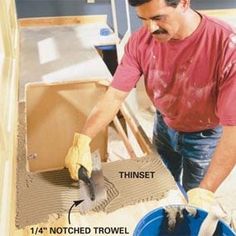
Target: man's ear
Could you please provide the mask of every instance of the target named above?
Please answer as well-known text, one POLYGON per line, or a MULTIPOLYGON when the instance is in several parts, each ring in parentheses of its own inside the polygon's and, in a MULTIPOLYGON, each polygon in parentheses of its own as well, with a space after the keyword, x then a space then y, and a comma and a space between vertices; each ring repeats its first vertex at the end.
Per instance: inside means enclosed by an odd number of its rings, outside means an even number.
POLYGON ((185 12, 188 8, 189 10, 190 4, 190 0, 180 0, 179 3, 180 8, 181 6, 181 10, 185 12))

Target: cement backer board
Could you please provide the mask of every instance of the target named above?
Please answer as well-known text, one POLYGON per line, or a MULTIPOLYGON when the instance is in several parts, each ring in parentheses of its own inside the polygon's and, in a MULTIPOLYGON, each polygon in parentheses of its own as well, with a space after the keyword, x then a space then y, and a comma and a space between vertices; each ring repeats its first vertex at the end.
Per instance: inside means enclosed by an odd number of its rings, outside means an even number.
MULTIPOLYGON (((39 83, 32 83, 27 85, 26 90, 26 119, 27 123, 26 134, 27 140, 26 140, 28 164, 28 169, 33 172, 37 172, 56 169, 60 169, 64 167, 64 160, 68 150, 73 142, 73 137, 75 132, 79 132, 83 126, 88 115, 98 100, 105 92, 107 87, 101 83, 95 81, 89 82, 82 82, 58 83, 53 84, 39 83)), ((91 151, 94 152, 98 149, 102 160, 105 161, 107 157, 107 128, 105 128, 94 139, 91 144, 91 151)))
MULTIPOLYGON (((61 215, 67 213, 73 201, 79 199, 77 183, 73 182, 70 178, 67 170, 61 170, 39 173, 31 173, 26 171, 25 166, 25 157, 26 153, 25 146, 25 135, 24 104, 20 103, 20 115, 18 143, 17 179, 17 205, 16 226, 20 228, 48 221, 51 215, 61 215)), ((105 201, 100 203, 93 211, 99 212, 103 211, 110 214, 103 215, 103 219, 110 219, 111 213, 120 209, 120 208, 148 200, 158 200, 163 199, 168 191, 177 190, 176 186, 172 177, 160 161, 157 156, 154 162, 152 156, 148 158, 142 158, 138 160, 126 160, 107 163, 103 163, 103 171, 105 178, 105 187, 109 198, 105 201), (144 170, 154 170, 156 175, 154 180, 139 180, 131 179, 121 180, 118 175, 119 170, 144 170)), ((73 212, 78 212, 79 208, 74 208, 73 212)), ((122 213, 124 217, 129 211, 122 213)), ((89 216, 94 215, 90 211, 89 216)))

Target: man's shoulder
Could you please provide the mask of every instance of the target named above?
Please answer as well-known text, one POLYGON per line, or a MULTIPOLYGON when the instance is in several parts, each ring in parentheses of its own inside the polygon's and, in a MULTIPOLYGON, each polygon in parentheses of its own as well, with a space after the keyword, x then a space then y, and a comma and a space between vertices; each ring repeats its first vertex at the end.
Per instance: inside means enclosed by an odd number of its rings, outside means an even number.
POLYGON ((224 21, 214 17, 204 15, 204 17, 206 20, 206 26, 212 31, 218 32, 226 36, 233 34, 231 33, 236 33, 236 31, 235 27, 231 25, 224 21))

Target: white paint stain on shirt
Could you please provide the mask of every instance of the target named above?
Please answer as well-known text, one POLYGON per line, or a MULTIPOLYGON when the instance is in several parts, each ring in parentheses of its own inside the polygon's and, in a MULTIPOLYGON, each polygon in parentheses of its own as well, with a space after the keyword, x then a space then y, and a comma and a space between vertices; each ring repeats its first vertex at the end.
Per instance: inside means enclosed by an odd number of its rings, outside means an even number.
POLYGON ((235 48, 236 46, 236 34, 232 34, 228 37, 230 38, 229 47, 231 48, 235 48))

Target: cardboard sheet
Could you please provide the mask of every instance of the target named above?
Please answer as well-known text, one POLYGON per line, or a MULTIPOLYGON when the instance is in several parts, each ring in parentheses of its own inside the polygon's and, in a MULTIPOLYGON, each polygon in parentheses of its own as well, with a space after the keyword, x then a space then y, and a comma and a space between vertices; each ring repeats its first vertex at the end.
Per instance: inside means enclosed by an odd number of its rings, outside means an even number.
MULTIPOLYGON (((26 92, 26 152, 28 170, 34 172, 40 172, 50 170, 60 169, 64 167, 64 160, 70 146, 72 145, 74 133, 79 132, 83 126, 88 115, 98 100, 105 92, 107 87, 100 82, 93 81, 91 82, 64 82, 52 84, 40 83, 32 83, 27 85, 26 92)), ((91 151, 93 152, 98 150, 103 162, 107 159, 107 128, 99 133, 91 143, 91 151)))

